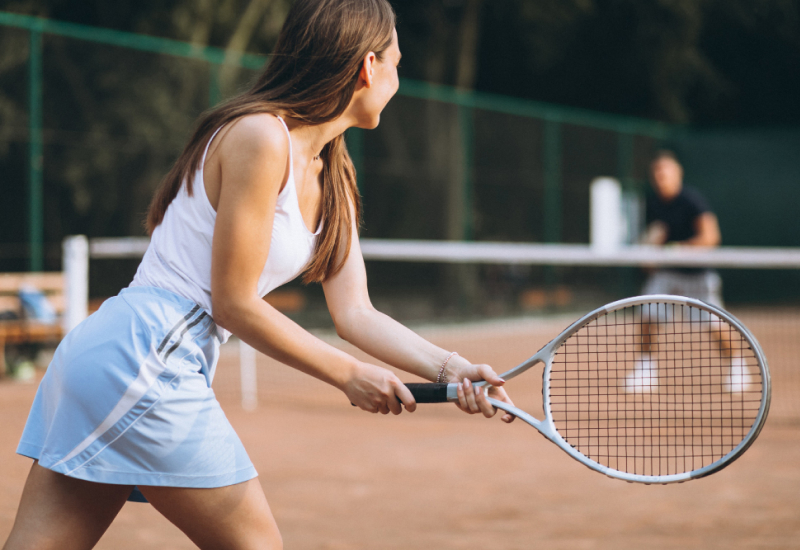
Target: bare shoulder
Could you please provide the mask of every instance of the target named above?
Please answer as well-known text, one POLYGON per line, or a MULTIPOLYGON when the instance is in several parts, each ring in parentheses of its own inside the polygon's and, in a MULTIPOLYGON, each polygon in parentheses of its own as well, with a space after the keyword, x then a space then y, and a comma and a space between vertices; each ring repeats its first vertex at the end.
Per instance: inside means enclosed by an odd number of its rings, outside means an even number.
POLYGON ((219 147, 223 159, 230 159, 239 162, 249 159, 267 160, 284 160, 288 157, 289 147, 288 138, 281 122, 273 115, 266 113, 260 113, 242 117, 231 124, 222 137, 219 147))

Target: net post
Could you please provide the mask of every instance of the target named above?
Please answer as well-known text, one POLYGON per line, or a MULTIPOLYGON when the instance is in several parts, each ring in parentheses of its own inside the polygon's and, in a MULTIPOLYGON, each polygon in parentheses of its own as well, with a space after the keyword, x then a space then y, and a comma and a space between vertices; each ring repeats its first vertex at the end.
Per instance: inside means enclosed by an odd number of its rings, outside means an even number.
POLYGON ((624 224, 622 208, 622 189, 619 181, 613 178, 604 177, 594 179, 590 186, 590 215, 591 243, 592 249, 600 253, 613 251, 623 244, 624 234, 624 224))
POLYGON ((85 319, 88 313, 89 251, 88 239, 83 235, 67 236, 62 243, 62 265, 65 281, 65 307, 62 322, 63 332, 67 333, 85 319))
POLYGON ((240 339, 239 345, 240 363, 241 406, 245 410, 251 411, 256 409, 258 405, 257 376, 256 367, 256 350, 240 339))

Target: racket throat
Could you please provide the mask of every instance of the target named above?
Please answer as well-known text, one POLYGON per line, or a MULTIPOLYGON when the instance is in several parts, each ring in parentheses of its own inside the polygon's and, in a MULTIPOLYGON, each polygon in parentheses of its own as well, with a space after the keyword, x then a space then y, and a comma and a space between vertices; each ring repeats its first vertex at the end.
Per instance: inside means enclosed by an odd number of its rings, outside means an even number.
POLYGON ((553 429, 547 424, 541 421, 524 411, 506 403, 490 397, 487 399, 493 406, 497 408, 513 415, 535 428, 544 436, 552 440, 553 429))

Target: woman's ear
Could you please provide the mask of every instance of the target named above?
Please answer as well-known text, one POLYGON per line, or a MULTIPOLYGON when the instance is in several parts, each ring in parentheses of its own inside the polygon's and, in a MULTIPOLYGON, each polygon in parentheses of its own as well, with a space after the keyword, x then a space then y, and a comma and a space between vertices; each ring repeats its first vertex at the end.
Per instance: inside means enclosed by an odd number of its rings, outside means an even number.
POLYGON ((372 86, 377 58, 376 54, 373 52, 369 52, 364 59, 359 77, 365 87, 369 88, 372 86))

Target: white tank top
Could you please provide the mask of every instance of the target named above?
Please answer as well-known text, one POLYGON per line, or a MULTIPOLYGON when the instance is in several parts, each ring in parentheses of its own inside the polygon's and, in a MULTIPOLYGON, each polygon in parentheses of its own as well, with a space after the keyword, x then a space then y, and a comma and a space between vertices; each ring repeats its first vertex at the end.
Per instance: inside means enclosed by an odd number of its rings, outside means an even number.
MULTIPOLYGON (((185 183, 168 207, 161 223, 153 231, 149 246, 130 286, 151 286, 166 289, 197 303, 213 317, 211 294, 211 265, 212 243, 216 214, 206 195, 203 176, 203 168, 209 147, 220 128, 214 133, 206 146, 200 165, 193 178, 192 197, 188 193, 185 183)), ((290 172, 286 183, 278 196, 268 257, 258 281, 258 293, 263 296, 299 275, 311 260, 322 225, 322 219, 316 232, 312 233, 306 226, 300 210, 294 178, 291 137, 284 121, 277 116, 286 131, 289 141, 290 172)), ((218 326, 218 334, 223 342, 227 340, 230 333, 218 326)))

